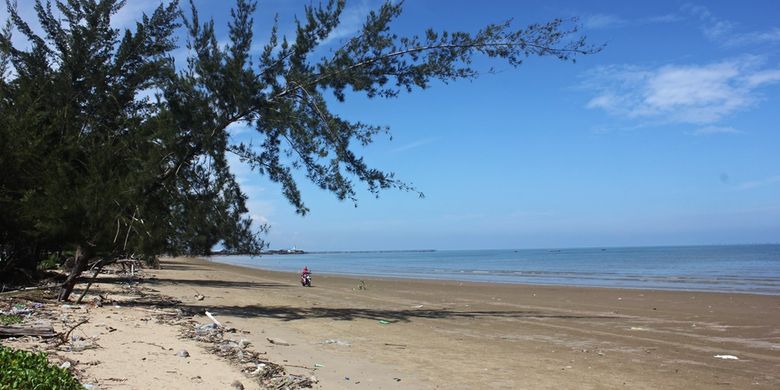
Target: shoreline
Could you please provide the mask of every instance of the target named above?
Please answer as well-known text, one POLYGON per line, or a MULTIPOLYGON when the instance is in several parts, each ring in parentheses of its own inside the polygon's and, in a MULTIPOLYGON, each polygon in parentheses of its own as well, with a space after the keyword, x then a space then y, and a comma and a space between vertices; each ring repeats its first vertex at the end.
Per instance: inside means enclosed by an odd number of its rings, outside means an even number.
MULTIPOLYGON (((704 293, 737 294, 768 296, 780 296, 780 291, 719 290, 702 288, 700 289, 651 286, 645 287, 592 284, 572 284, 558 283, 502 281, 494 280, 482 280, 460 279, 443 277, 439 278, 432 277, 402 276, 370 274, 353 273, 317 272, 314 277, 321 275, 332 277, 340 277, 352 279, 379 280, 387 281, 396 280, 425 281, 433 282, 438 281, 445 281, 474 284, 499 285, 512 285, 532 287, 538 286, 584 288, 620 290, 662 291, 695 293, 699 292, 704 293)), ((198 259, 214 264, 226 265, 246 269, 272 273, 299 275, 293 271, 284 271, 245 264, 237 264, 213 260, 209 257, 198 257, 198 259)))

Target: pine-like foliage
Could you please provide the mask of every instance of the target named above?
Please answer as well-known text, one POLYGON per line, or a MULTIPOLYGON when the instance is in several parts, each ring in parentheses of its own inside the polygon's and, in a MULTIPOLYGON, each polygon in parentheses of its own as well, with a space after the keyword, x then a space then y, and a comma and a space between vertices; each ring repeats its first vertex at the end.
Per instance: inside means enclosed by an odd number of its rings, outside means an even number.
POLYGON ((260 235, 266 227, 253 230, 245 204, 246 199, 228 166, 227 155, 232 152, 266 178, 280 184, 284 195, 301 215, 308 212, 292 174, 300 169, 311 182, 343 199, 356 200, 355 183, 365 183, 372 194, 386 188, 412 189, 389 173, 369 167, 353 147, 368 144, 383 127, 343 119, 327 107, 325 93, 344 101, 350 92, 385 98, 428 86, 435 80, 449 81, 478 77, 471 61, 478 55, 499 59, 518 67, 527 56, 551 56, 565 61, 600 50, 579 37, 572 21, 557 20, 514 30, 509 22, 487 26, 476 33, 427 31, 421 36, 399 37, 391 31, 391 22, 401 14, 401 3, 388 2, 368 15, 361 30, 318 58, 313 58, 339 24, 345 1, 331 0, 325 5, 305 7, 292 39, 279 35, 276 23, 271 27, 272 35, 259 54, 253 54, 254 1, 238 0, 232 11, 228 44, 219 44, 212 21, 202 22, 192 2, 184 17, 177 1, 162 4, 149 15, 143 15, 131 31, 111 27, 111 18, 126 2, 121 0, 79 0, 35 1, 37 16, 44 33, 38 36, 18 14, 12 0, 6 0, 11 18, 0 36, 0 247, 0 272, 30 267, 52 251, 75 250, 81 259, 106 259, 129 255, 153 256, 160 253, 205 254, 219 241, 231 252, 257 253, 264 245, 260 235), (251 124, 262 138, 259 144, 231 143, 227 127, 238 122, 251 124), (190 57, 178 69, 171 56, 182 24, 190 57), (12 27, 30 42, 30 49, 15 48, 11 39, 12 27))

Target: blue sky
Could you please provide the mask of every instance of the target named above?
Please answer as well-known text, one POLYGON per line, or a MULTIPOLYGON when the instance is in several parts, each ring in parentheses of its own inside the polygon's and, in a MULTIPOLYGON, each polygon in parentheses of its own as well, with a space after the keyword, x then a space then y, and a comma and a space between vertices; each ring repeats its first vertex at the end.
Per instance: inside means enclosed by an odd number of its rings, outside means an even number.
MULTIPOLYGON (((280 187, 235 162, 233 166, 250 198, 249 206, 255 219, 272 225, 268 238, 273 248, 297 247, 310 250, 459 249, 758 243, 780 241, 780 87, 780 2, 760 1, 691 3, 678 1, 630 2, 621 1, 467 2, 408 0, 394 28, 403 33, 421 33, 427 28, 473 31, 486 24, 512 18, 517 26, 559 17, 578 16, 591 42, 608 44, 602 53, 579 59, 575 65, 546 58, 530 58, 519 70, 500 63, 478 62, 478 66, 495 66, 500 72, 474 80, 442 85, 389 100, 369 100, 353 94, 344 104, 331 103, 334 110, 348 118, 392 127, 392 140, 380 137, 375 144, 360 150, 371 165, 391 171, 426 194, 424 200, 411 193, 386 191, 377 199, 364 190, 356 207, 310 185, 302 185, 304 199, 312 213, 300 218, 280 194, 280 187)), ((263 1, 255 18, 259 43, 268 35, 274 12, 280 13, 281 31, 292 31, 289 22, 305 1, 263 1)), ((378 1, 349 1, 343 22, 331 44, 350 36, 378 1)), ((197 1, 203 16, 213 16, 218 26, 224 27, 231 1, 197 1)), ((116 23, 123 24, 160 1, 131 0, 116 23)), ((232 130, 236 139, 251 139, 251 131, 236 125, 232 130)))

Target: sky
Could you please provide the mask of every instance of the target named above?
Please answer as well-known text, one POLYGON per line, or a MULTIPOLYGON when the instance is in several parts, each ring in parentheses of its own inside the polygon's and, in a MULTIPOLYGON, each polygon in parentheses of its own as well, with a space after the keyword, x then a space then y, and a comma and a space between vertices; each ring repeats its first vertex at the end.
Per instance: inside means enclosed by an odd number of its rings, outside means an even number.
MULTIPOLYGON (((385 191, 377 198, 358 185, 359 203, 343 202, 313 185, 301 182, 303 199, 312 212, 302 218, 281 195, 281 187, 252 171, 233 158, 231 164, 249 198, 248 206, 254 219, 272 225, 266 238, 272 247, 318 250, 493 249, 761 243, 780 242, 780 28, 780 3, 773 1, 643 2, 570 0, 465 2, 408 0, 393 28, 403 34, 421 34, 429 27, 440 30, 473 32, 487 24, 512 18, 516 27, 560 17, 578 17, 589 42, 606 45, 601 53, 579 58, 575 64, 547 58, 530 58, 517 70, 501 62, 477 61, 476 66, 499 71, 471 81, 433 84, 432 88, 386 100, 351 94, 343 105, 331 100, 331 108, 346 118, 390 127, 392 137, 379 137, 372 146, 355 148, 372 166, 393 172, 425 194, 423 200, 413 192, 385 191)), ((255 19, 258 44, 268 37, 274 13, 280 14, 280 32, 292 33, 291 20, 308 1, 261 1, 255 19)), ((369 10, 379 7, 379 0, 349 0, 341 25, 325 45, 336 45, 356 32, 369 10)), ((222 38, 232 1, 196 0, 202 17, 213 17, 222 38)), ((160 0, 130 0, 114 22, 121 28, 160 0)), ((230 131, 236 141, 252 139, 254 130, 236 125, 230 131)), ((22 15, 31 14, 30 2, 19 0, 22 15)))

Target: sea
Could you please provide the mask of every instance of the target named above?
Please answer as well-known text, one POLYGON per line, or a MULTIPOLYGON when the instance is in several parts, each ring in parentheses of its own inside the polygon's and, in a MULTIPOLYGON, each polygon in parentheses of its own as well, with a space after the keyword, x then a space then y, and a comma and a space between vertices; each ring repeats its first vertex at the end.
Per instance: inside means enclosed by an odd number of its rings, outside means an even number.
POLYGON ((314 252, 302 254, 266 255, 255 257, 236 255, 211 257, 213 261, 268 270, 298 272, 306 265, 316 275, 325 274, 390 278, 404 278, 523 284, 581 286, 696 291, 710 291, 780 295, 780 245, 733 245, 729 246, 694 246, 551 249, 394 251, 338 252, 314 252))

